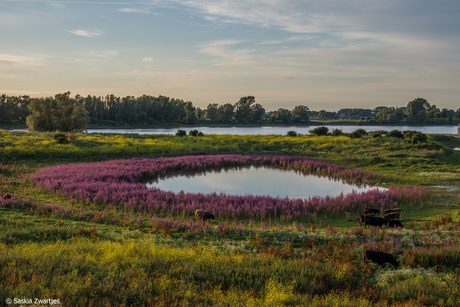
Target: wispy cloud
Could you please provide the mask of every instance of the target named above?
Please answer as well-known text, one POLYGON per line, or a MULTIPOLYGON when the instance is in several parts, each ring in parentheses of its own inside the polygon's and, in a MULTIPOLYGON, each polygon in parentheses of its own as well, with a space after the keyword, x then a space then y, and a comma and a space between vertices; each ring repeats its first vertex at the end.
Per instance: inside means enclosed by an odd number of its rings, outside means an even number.
POLYGON ((99 37, 103 35, 103 33, 102 31, 90 32, 92 31, 82 30, 69 30, 68 32, 79 36, 88 37, 99 37))
POLYGON ((12 68, 31 67, 39 67, 43 66, 44 62, 43 56, 25 56, 9 54, 0 54, 0 66, 4 69, 12 68))
POLYGON ((144 57, 142 60, 142 62, 152 62, 153 61, 153 57, 144 57))
POLYGON ((150 12, 150 10, 146 9, 141 9, 127 8, 123 8, 118 10, 119 12, 130 13, 136 13, 149 14, 150 12))

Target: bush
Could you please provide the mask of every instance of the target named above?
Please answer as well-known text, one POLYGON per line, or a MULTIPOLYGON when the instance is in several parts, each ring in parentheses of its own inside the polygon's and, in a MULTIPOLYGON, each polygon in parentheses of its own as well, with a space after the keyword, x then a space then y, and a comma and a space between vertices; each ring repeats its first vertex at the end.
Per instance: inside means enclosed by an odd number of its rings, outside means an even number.
POLYGON ((404 138, 405 139, 410 140, 411 143, 414 144, 425 142, 427 141, 427 136, 424 134, 420 132, 408 130, 409 131, 405 131, 403 136, 404 138))
POLYGON ((60 144, 64 144, 66 141, 66 135, 63 133, 56 133, 58 134, 54 134, 53 139, 57 141, 60 144))
POLYGON ((297 132, 295 131, 288 131, 287 134, 287 136, 296 137, 297 136, 297 132))
POLYGON ((392 130, 387 136, 391 137, 402 138, 403 138, 404 134, 401 131, 397 130, 392 130))
POLYGON ((204 136, 204 134, 200 131, 199 133, 198 131, 198 136, 204 136))
POLYGON ((199 132, 198 130, 194 129, 195 130, 190 130, 189 133, 190 136, 197 137, 199 132))
POLYGON ((368 135, 367 131, 363 129, 358 129, 354 132, 361 134, 362 136, 367 135, 368 135))
POLYGON ((186 136, 186 131, 182 130, 177 130, 176 134, 174 135, 181 137, 186 136))
POLYGON ((380 130, 376 131, 373 131, 371 134, 373 138, 378 138, 383 136, 381 135, 387 135, 389 132, 385 130, 380 130))
POLYGON ((309 131, 312 134, 314 134, 318 136, 327 135, 329 130, 327 127, 318 127, 314 129, 309 131))
POLYGON ((334 136, 339 136, 344 134, 342 130, 340 129, 334 129, 331 134, 334 136))

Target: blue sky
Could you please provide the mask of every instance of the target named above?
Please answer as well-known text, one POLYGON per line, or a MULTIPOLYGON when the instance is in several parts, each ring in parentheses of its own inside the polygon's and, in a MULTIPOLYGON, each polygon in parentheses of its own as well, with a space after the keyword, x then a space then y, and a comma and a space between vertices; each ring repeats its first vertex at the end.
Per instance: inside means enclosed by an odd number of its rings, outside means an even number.
POLYGON ((289 108, 302 104, 314 110, 336 110, 346 107, 404 106, 411 100, 421 96, 439 107, 458 109, 460 105, 460 2, 456 0, 388 0, 384 1, 362 0, 309 0, 305 1, 257 0, 214 1, 202 0, 142 1, 0 0, 0 93, 15 95, 47 96, 67 91, 84 96, 114 94, 118 96, 161 95, 192 101, 195 106, 205 107, 210 103, 234 103, 242 96, 253 95, 266 109, 289 108))

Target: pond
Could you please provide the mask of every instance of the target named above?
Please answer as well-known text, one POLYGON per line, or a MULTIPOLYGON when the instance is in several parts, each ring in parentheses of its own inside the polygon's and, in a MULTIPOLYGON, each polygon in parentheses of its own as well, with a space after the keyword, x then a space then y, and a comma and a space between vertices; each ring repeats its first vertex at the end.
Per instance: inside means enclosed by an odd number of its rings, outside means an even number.
POLYGON ((170 191, 177 193, 182 191, 190 193, 224 193, 228 195, 260 195, 276 197, 305 198, 316 196, 338 196, 342 193, 347 194, 353 191, 360 193, 373 189, 377 189, 377 187, 369 187, 353 185, 338 181, 331 180, 327 178, 310 175, 306 175, 290 170, 283 170, 275 168, 250 166, 250 167, 228 169, 220 171, 210 170, 200 174, 190 175, 182 175, 154 181, 147 184, 148 188, 158 188, 165 191, 170 191))

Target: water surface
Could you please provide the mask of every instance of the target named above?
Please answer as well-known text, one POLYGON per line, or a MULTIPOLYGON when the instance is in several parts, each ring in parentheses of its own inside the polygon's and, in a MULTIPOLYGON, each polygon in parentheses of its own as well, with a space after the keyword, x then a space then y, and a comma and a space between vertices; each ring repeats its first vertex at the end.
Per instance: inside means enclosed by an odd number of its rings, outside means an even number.
POLYGON ((185 176, 185 175, 162 179, 146 184, 150 188, 156 188, 177 193, 181 191, 192 193, 225 193, 229 195, 266 195, 274 197, 307 198, 311 196, 337 196, 342 193, 347 194, 353 191, 358 192, 364 192, 377 187, 367 187, 348 184, 338 181, 331 180, 327 178, 310 175, 304 175, 291 170, 284 170, 266 167, 258 168, 252 166, 250 167, 218 171, 209 170, 201 174, 185 176))

